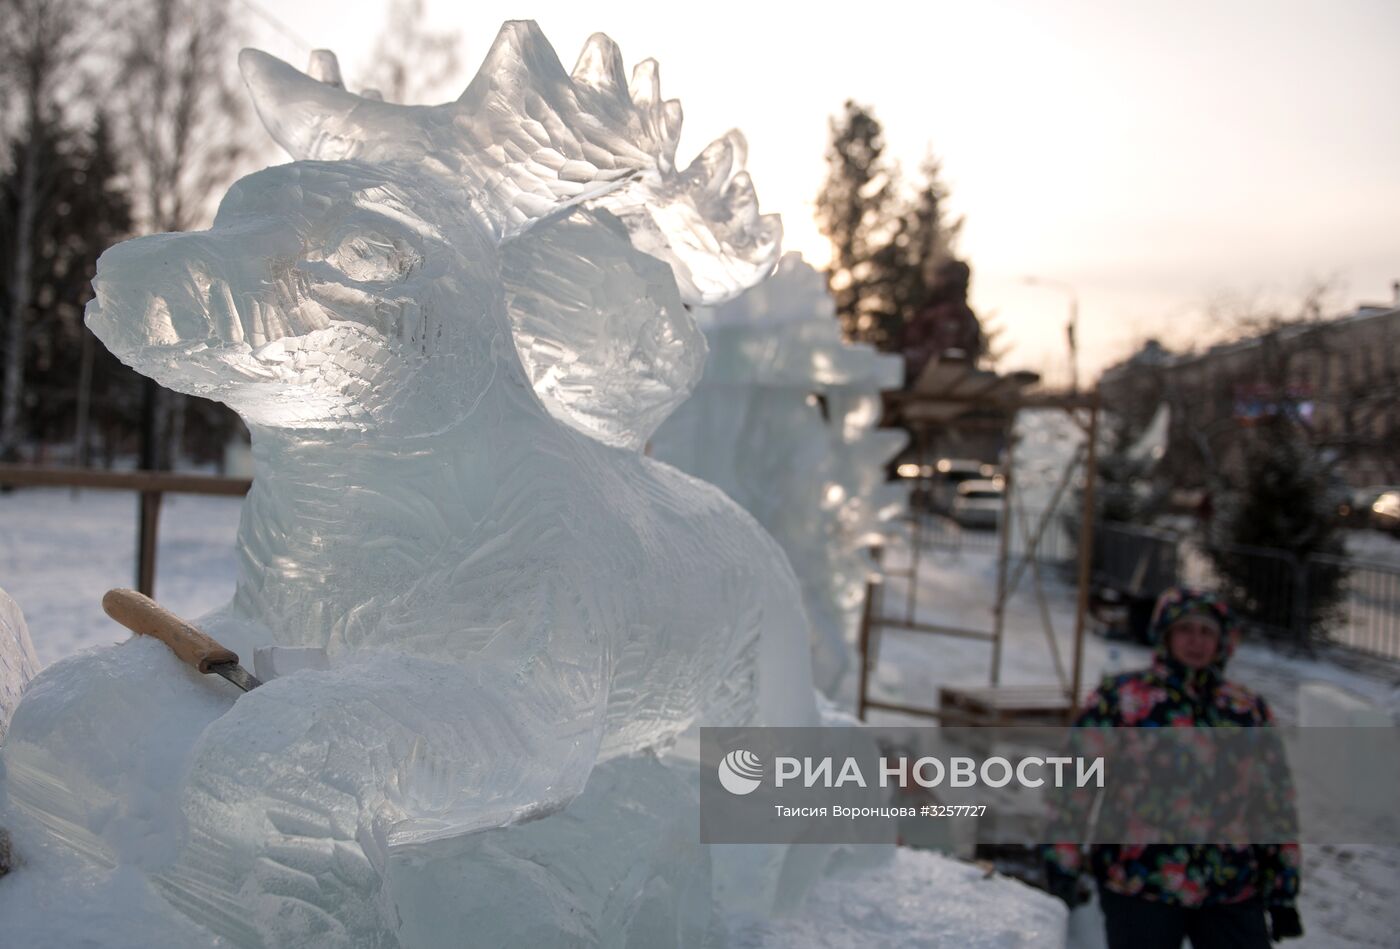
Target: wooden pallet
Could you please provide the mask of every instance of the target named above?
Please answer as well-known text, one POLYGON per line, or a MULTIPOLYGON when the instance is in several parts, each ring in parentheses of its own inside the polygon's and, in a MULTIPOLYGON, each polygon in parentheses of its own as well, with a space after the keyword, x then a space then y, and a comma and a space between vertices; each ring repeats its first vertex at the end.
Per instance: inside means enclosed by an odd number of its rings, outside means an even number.
POLYGON ((1064 689, 1056 686, 1030 686, 1003 685, 974 687, 946 686, 939 688, 939 709, 942 722, 948 725, 1042 725, 1049 726, 1067 724, 1078 706, 1070 701, 1064 689))

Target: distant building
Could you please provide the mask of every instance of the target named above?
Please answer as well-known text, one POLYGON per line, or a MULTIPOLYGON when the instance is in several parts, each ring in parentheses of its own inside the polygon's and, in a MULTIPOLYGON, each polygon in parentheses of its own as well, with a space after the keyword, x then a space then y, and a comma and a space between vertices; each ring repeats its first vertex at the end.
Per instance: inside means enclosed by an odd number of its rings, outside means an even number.
POLYGON ((1400 284, 1396 284, 1396 299, 1389 304, 1359 306, 1354 312, 1332 320, 1291 325, 1198 353, 1175 354, 1153 339, 1130 358, 1106 370, 1099 381, 1105 407, 1123 416, 1130 432, 1142 431, 1164 400, 1172 409, 1171 426, 1162 472, 1175 487, 1204 487, 1208 464, 1235 471, 1242 460, 1241 431, 1283 411, 1296 417, 1317 447, 1337 457, 1337 473, 1353 487, 1400 483, 1400 284))

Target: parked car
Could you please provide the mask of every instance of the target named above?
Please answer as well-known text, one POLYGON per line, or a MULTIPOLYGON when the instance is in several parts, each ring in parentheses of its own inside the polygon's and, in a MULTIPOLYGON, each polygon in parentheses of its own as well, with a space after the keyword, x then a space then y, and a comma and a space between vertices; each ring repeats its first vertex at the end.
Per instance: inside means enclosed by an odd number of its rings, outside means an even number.
POLYGON ((951 513, 957 498, 960 486, 968 481, 992 479, 998 469, 993 465, 972 459, 959 459, 943 458, 937 462, 932 476, 933 490, 933 501, 935 509, 945 512, 951 513))
POLYGON ((1375 526, 1373 506, 1386 492, 1400 491, 1400 487, 1392 485, 1374 485, 1360 488, 1343 491, 1343 498, 1338 508, 1338 514, 1342 523, 1350 527, 1364 528, 1375 526))
POLYGON ((921 464, 910 456, 901 456, 901 460, 894 466, 893 477, 910 484, 909 504, 912 511, 933 511, 933 486, 934 466, 930 464, 921 464))
POLYGON ((1181 582, 1180 538, 1172 533, 1138 525, 1102 523, 1095 528, 1089 610, 1105 637, 1126 639, 1150 645, 1150 620, 1158 598, 1164 590, 1181 582))
POLYGON ((1376 528, 1400 536, 1400 489, 1383 492, 1371 505, 1371 523, 1376 528))
POLYGON ((956 494, 951 506, 950 516, 961 526, 973 528, 997 528, 1004 502, 1003 482, 999 479, 973 479, 963 481, 957 485, 956 494))

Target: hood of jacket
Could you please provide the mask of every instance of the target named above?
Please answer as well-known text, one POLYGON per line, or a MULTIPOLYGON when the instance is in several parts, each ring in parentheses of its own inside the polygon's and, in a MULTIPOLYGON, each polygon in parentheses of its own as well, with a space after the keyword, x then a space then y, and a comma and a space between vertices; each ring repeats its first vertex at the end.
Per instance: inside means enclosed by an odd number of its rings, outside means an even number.
POLYGON ((1234 613, 1223 599, 1213 592, 1186 587, 1173 587, 1164 592, 1157 602, 1150 626, 1150 636, 1155 645, 1154 666, 1174 678, 1179 678, 1189 686, 1213 686, 1224 680, 1224 669, 1235 649, 1238 623, 1234 613), (1167 634, 1171 627, 1181 619, 1197 614, 1207 617, 1219 625, 1221 632, 1219 648, 1211 666, 1194 671, 1170 656, 1167 634))

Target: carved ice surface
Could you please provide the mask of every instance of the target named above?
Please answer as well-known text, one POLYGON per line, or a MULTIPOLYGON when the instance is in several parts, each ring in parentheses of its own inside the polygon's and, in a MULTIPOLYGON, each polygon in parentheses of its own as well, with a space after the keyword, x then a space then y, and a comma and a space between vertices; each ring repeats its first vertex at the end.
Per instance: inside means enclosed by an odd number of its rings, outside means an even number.
MULTIPOLYGON (((102 937, 105 945, 433 945, 475 927, 500 943, 479 912, 524 905, 515 944, 695 944, 708 919, 711 870, 685 790, 695 778, 656 758, 698 724, 817 722, 800 588, 774 540, 721 491, 639 453, 652 431, 695 385, 705 348, 685 305, 720 301, 763 277, 777 257, 778 221, 759 215, 737 135, 726 136, 683 171, 673 165, 681 109, 660 99, 655 63, 642 63, 626 86, 617 47, 600 35, 590 40, 571 79, 533 23, 509 23, 461 100, 438 107, 405 107, 356 96, 251 50, 240 61, 262 120, 296 160, 249 176, 229 189, 210 231, 133 239, 102 255, 87 324, 120 359, 175 390, 226 401, 249 423, 257 474, 240 519, 236 597, 199 623, 250 662, 259 646, 325 649, 331 668, 294 671, 244 695, 187 670, 150 639, 79 655, 45 670, 28 690, 3 750, 0 818, 33 868, 0 889, 0 916, 42 945, 102 937), (29 895, 59 890, 85 879, 86 904, 46 925, 29 895), (443 895, 435 914, 412 918, 430 864, 443 895)), ((758 847, 716 875, 782 866, 782 852, 758 847)), ((321 55, 316 75, 338 74, 321 55)))
POLYGON ((261 52, 246 50, 240 59, 258 111, 272 136, 296 159, 350 159, 379 163, 404 163, 441 172, 475 195, 483 221, 497 237, 509 236, 570 205, 594 199, 624 220, 641 250, 671 264, 687 303, 717 303, 763 278, 776 260, 782 230, 777 215, 761 216, 752 183, 743 168, 747 147, 737 130, 711 144, 684 170, 674 164, 683 119, 679 100, 662 100, 658 66, 652 59, 639 62, 628 81, 619 49, 606 35, 594 34, 585 46, 571 75, 566 73, 534 22, 519 21, 505 24, 472 83, 456 102, 432 107, 407 107, 366 98, 314 80, 261 52))
POLYGON ((696 313, 710 345, 710 355, 698 391, 671 416, 652 439, 653 455, 720 487, 753 514, 780 543, 799 577, 812 630, 815 680, 825 692, 834 693, 850 665, 858 616, 871 564, 868 548, 888 534, 905 505, 907 488, 886 483, 886 463, 902 449, 908 436, 902 431, 876 429, 882 409, 880 391, 899 387, 903 369, 899 357, 879 354, 866 345, 843 343, 824 277, 795 254, 787 254, 773 277, 726 305, 696 313))
POLYGON ((10 720, 19 701, 23 689, 39 670, 39 666, 24 618, 18 606, 4 590, 0 588, 0 741, 4 738, 10 720))

